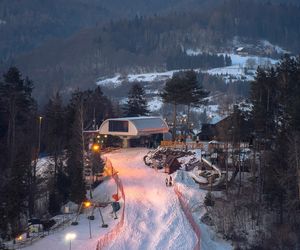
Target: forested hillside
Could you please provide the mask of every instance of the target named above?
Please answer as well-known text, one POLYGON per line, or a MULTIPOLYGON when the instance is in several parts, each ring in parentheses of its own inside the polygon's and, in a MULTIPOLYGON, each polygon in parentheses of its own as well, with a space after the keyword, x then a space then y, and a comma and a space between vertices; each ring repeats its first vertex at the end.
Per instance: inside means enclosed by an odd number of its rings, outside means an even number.
MULTIPOLYGON (((177 68, 202 68, 215 67, 216 60, 212 61, 209 65, 201 63, 200 58, 184 58, 183 50, 187 48, 198 48, 205 52, 220 52, 229 51, 234 48, 233 40, 237 37, 255 44, 259 40, 267 40, 286 49, 295 53, 299 52, 300 25, 299 27, 300 13, 299 7, 249 1, 228 0, 220 3, 214 2, 215 6, 204 1, 201 6, 195 4, 193 10, 188 9, 193 4, 186 4, 184 9, 176 12, 167 10, 180 6, 182 1, 166 1, 164 7, 156 1, 152 1, 147 4, 135 5, 131 8, 126 7, 128 15, 136 13, 135 8, 149 11, 140 12, 150 14, 159 10, 162 14, 144 15, 136 15, 130 19, 118 15, 119 20, 101 23, 96 27, 83 29, 67 39, 53 39, 28 53, 13 58, 7 61, 6 65, 16 64, 22 71, 31 76, 36 83, 35 91, 40 93, 38 99, 44 99, 43 95, 54 90, 61 90, 65 91, 79 87, 85 88, 92 85, 98 77, 118 73, 158 71, 177 68)), ((56 9, 65 8, 63 17, 52 19, 61 24, 64 29, 54 23, 58 33, 65 36, 72 33, 67 26, 73 27, 72 32, 80 26, 85 27, 96 20, 92 18, 94 14, 101 19, 100 13, 111 16, 106 8, 114 6, 104 1, 100 7, 95 0, 94 5, 84 6, 85 13, 91 19, 86 19, 81 12, 77 21, 69 22, 66 12, 76 16, 76 11, 64 4, 59 5, 56 0, 56 9), (89 12, 89 7, 94 6, 93 11, 89 12)), ((33 29, 26 35, 19 34, 27 46, 34 46, 26 38, 30 32, 36 30, 37 34, 43 25, 33 29)), ((51 28, 45 28, 45 34, 51 38, 51 28)), ((72 6, 83 6, 83 1, 77 1, 72 6)), ((43 16, 45 20, 52 20, 39 12, 35 12, 43 16)), ((53 3, 47 7, 53 9, 53 3)), ((123 12, 121 6, 117 11, 123 12)), ((22 15, 31 11, 23 11, 22 15)), ((18 43, 21 51, 22 43, 18 43)), ((11 33, 17 33, 12 28, 11 33)), ((3 70, 7 68, 4 63, 3 70)), ((27 32, 21 27, 22 32, 27 32)), ((31 25, 25 25, 27 29, 31 25)), ((4 41, 6 45, 11 44, 4 41)), ((40 42, 45 38, 41 38, 40 42)))
MULTIPOLYGON (((21 52, 27 51, 40 45, 47 40, 57 38, 65 38, 78 31, 83 28, 90 27, 95 27, 106 21, 115 20, 128 17, 133 17, 136 15, 145 15, 157 13, 162 13, 171 9, 178 10, 182 8, 182 1, 178 0, 167 0, 163 1, 155 0, 146 1, 134 0, 116 1, 100 0, 49 0, 45 1, 29 0, 24 1, 14 0, 4 0, 0 2, 0 50, 1 60, 5 60, 21 52)), ((188 9, 189 3, 195 3, 196 1, 192 0, 184 1, 184 7, 188 9)), ((197 1, 197 6, 210 2, 206 0, 197 1)))

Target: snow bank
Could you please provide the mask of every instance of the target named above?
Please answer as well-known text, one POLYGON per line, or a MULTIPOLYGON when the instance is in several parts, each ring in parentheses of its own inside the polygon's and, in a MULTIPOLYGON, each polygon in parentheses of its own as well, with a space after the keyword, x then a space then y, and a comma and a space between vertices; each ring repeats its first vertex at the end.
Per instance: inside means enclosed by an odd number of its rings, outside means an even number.
POLYGON ((204 201, 207 191, 199 189, 198 185, 191 179, 190 175, 182 171, 178 171, 175 177, 177 184, 178 188, 185 197, 187 201, 192 213, 195 220, 198 224, 200 228, 201 236, 201 245, 200 250, 232 250, 233 248, 231 244, 222 239, 213 231, 211 227, 208 226, 201 222, 201 217, 206 213, 206 209, 204 205, 204 201))

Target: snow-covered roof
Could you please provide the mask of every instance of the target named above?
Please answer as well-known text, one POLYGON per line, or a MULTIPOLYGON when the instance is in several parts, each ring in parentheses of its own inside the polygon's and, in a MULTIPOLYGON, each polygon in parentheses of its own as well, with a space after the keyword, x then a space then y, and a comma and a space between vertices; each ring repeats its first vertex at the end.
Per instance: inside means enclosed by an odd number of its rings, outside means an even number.
POLYGON ((168 133, 169 129, 167 124, 162 117, 148 116, 143 116, 139 117, 134 117, 114 118, 108 119, 104 121, 101 125, 99 129, 99 134, 108 134, 122 136, 137 136, 155 134, 164 133, 168 133))

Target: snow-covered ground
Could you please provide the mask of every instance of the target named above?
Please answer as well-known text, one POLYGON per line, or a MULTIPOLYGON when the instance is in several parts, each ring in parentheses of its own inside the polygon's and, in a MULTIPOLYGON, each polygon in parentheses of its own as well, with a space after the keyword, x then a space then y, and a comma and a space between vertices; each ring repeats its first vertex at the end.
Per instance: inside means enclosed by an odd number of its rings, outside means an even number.
MULTIPOLYGON (((232 53, 227 54, 225 53, 219 53, 219 55, 230 55, 232 62, 232 66, 216 68, 213 68, 202 72, 206 72, 211 75, 218 75, 222 77, 227 81, 230 75, 232 81, 241 80, 247 80, 249 81, 254 79, 255 69, 259 66, 272 65, 277 63, 278 61, 271 58, 266 57, 262 57, 250 55, 245 56, 232 53), (245 68, 250 66, 254 69, 248 69, 248 72, 246 74, 245 68)), ((155 72, 139 74, 134 74, 122 75, 117 72, 115 76, 108 78, 104 78, 99 79, 96 83, 98 85, 107 87, 111 88, 115 88, 119 86, 124 82, 155 82, 165 81, 171 78, 173 74, 182 70, 188 70, 186 69, 179 70, 174 70, 162 72, 155 72)), ((190 55, 196 55, 202 52, 198 49, 195 50, 189 49, 186 52, 190 55)), ((200 71, 200 69, 195 69, 195 71, 200 71)))
MULTIPOLYGON (((107 155, 112 162, 115 168, 119 171, 119 175, 123 183, 126 196, 125 223, 124 230, 111 244, 107 249, 132 249, 136 250, 141 249, 181 249, 188 250, 193 249, 196 241, 196 237, 181 208, 177 197, 173 189, 165 186, 165 179, 167 175, 145 166, 143 160, 143 156, 149 151, 146 149, 133 148, 116 151, 107 155)), ((199 220, 201 216, 205 213, 203 202, 206 192, 199 189, 198 186, 192 179, 187 172, 179 171, 178 174, 173 174, 180 189, 187 198, 192 209, 195 219, 199 224, 201 231, 201 250, 210 250, 233 249, 230 244, 218 238, 213 231, 199 220)))
MULTIPOLYGON (((197 238, 182 209, 178 199, 172 187, 166 187, 165 182, 166 174, 155 170, 144 165, 143 157, 148 151, 148 149, 142 148, 133 148, 129 149, 123 149, 112 152, 106 155, 111 161, 114 167, 119 172, 119 176, 122 181, 126 197, 125 216, 124 224, 121 230, 116 237, 105 249, 125 250, 164 249, 176 249, 189 250, 194 248, 197 238)), ((92 240, 89 236, 89 222, 86 216, 90 215, 90 211, 85 211, 79 218, 79 225, 75 226, 69 226, 45 237, 25 248, 29 250, 61 250, 69 248, 69 242, 65 240, 66 234, 71 232, 76 234, 76 238, 72 242, 72 250, 79 250, 85 249, 90 250, 94 250, 100 237, 112 230, 119 220, 113 220, 112 208, 109 206, 102 210, 105 222, 110 226, 107 228, 102 228, 98 211, 94 212, 95 220, 91 221, 92 235, 92 240)), ((218 238, 211 228, 201 222, 200 218, 206 211, 203 204, 206 191, 200 190, 197 184, 192 180, 190 173, 180 170, 172 175, 177 186, 186 198, 190 207, 192 208, 193 216, 198 225, 201 230, 201 250, 211 250, 232 249, 230 244, 218 238)), ((94 201, 109 201, 116 190, 116 185, 112 178, 97 187, 93 193, 94 201)), ((200 153, 195 156, 200 158, 200 153)), ((121 200, 121 210, 123 205, 121 200)))
MULTIPOLYGON (((87 218, 91 213, 91 209, 86 209, 83 214, 79 215, 79 225, 75 226, 70 225, 55 232, 35 242, 31 245, 21 249, 36 250, 64 250, 69 248, 69 242, 65 238, 68 233, 74 233, 77 237, 71 242, 72 246, 72 250, 95 250, 99 237, 107 233, 117 224, 118 220, 114 220, 114 215, 110 212, 112 212, 112 208, 109 204, 106 208, 100 208, 103 214, 104 222, 108 224, 108 228, 101 228, 102 223, 100 219, 100 215, 98 210, 94 211, 95 220, 91 220, 91 227, 92 237, 90 240, 89 227, 89 221, 87 218)), ((116 190, 116 185, 113 179, 104 182, 95 189, 93 195, 93 200, 103 202, 109 201, 116 190)), ((122 200, 121 205, 122 207, 122 200)))
POLYGON ((117 74, 113 77, 104 79, 100 79, 97 81, 97 85, 109 87, 114 88, 120 86, 123 82, 127 81, 128 82, 147 82, 160 81, 164 81, 170 79, 174 73, 180 71, 178 70, 171 70, 173 71, 157 72, 148 73, 140 74, 129 74, 125 77, 120 74, 117 74))
POLYGON ((150 100, 148 102, 148 106, 151 111, 155 111, 160 110, 163 105, 163 103, 160 97, 156 96, 157 97, 154 97, 150 100))
POLYGON ((174 174, 174 178, 178 186, 180 191, 184 194, 192 211, 194 218, 197 218, 197 221, 200 228, 201 234, 201 250, 229 250, 233 249, 232 245, 225 241, 221 239, 217 235, 212 229, 212 228, 201 222, 200 219, 206 212, 203 202, 207 191, 201 190, 197 184, 193 181, 191 177, 191 173, 180 170, 174 174))
POLYGON ((149 151, 146 149, 138 149, 134 149, 120 150, 107 155, 115 168, 119 171, 119 175, 123 183, 126 197, 125 222, 123 230, 111 244, 107 249, 114 249, 118 250, 125 249, 140 250, 147 249, 193 249, 196 242, 196 237, 189 223, 180 207, 180 205, 176 195, 171 187, 166 187, 165 182, 166 174, 159 173, 152 169, 145 166, 143 162, 143 156, 149 151))

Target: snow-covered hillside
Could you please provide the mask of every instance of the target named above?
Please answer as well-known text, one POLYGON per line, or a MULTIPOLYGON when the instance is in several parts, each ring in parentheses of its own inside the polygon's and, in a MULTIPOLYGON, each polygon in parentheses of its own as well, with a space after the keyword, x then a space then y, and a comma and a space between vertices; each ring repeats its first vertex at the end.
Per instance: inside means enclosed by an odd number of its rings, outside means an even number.
MULTIPOLYGON (((271 58, 248 55, 240 55, 232 53, 228 54, 231 58, 232 62, 232 66, 216 68, 211 69, 204 71, 199 69, 195 69, 198 73, 199 71, 213 75, 218 75, 222 77, 226 80, 230 75, 232 80, 232 81, 241 80, 252 80, 254 79, 253 75, 257 66, 262 66, 275 64, 279 61, 271 58)), ((102 78, 97 81, 97 85, 104 86, 110 88, 115 88, 119 86, 125 82, 141 82, 145 83, 158 82, 163 82, 171 78, 174 73, 188 69, 182 69, 180 70, 174 70, 162 72, 155 72, 140 74, 134 74, 122 75, 118 73, 113 77, 107 78, 102 78)), ((189 49, 189 54, 194 55, 201 53, 199 50, 193 50, 189 49)), ((221 53, 218 55, 224 55, 227 53, 221 53)))
MULTIPOLYGON (((122 86, 123 83, 128 83, 139 82, 144 86, 148 103, 149 110, 153 112, 158 112, 163 105, 161 98, 159 98, 158 94, 164 85, 165 82, 172 77, 174 73, 187 69, 182 69, 180 70, 175 70, 160 72, 155 72, 134 74, 134 73, 125 75, 123 74, 117 73, 112 77, 103 78, 98 79, 97 84, 109 89, 117 89, 122 86)), ((217 76, 222 79, 227 83, 239 81, 250 81, 254 80, 256 70, 258 66, 267 66, 274 65, 279 61, 270 57, 247 54, 240 54, 233 48, 227 53, 219 53, 217 55, 230 56, 232 62, 231 66, 207 69, 209 70, 194 69, 198 72, 208 73, 210 75, 217 76)), ((261 49, 270 49, 281 54, 287 52, 283 49, 266 41, 261 41, 257 46, 261 49)), ((207 107, 206 111, 209 119, 213 122, 220 120, 222 116, 216 107, 207 107)), ((186 55, 194 56, 203 53, 200 49, 185 48, 186 55)), ((118 100, 121 105, 127 102, 127 92, 124 90, 124 95, 118 99, 118 100)), ((251 46, 240 42, 237 42, 236 40, 232 46, 243 45, 251 46)), ((202 113, 205 109, 198 109, 194 112, 202 113)), ((219 102, 212 102, 213 106, 219 102)))

